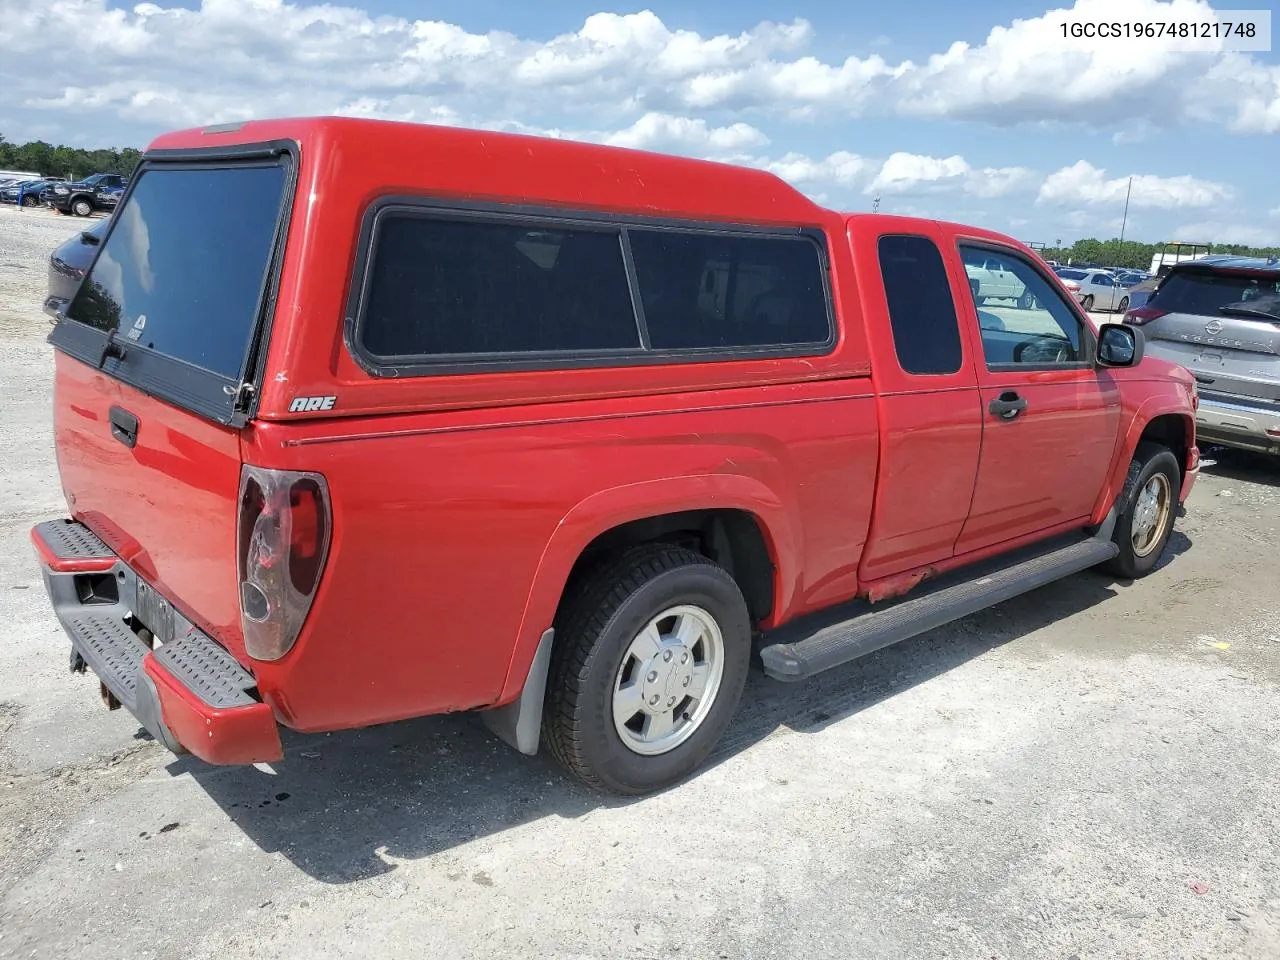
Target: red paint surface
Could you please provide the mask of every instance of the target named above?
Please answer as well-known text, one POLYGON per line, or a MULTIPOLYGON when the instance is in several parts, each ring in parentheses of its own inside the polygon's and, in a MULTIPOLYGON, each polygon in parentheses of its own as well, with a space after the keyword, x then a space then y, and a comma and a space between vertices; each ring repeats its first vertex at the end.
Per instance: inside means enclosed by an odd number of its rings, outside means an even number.
MULTIPOLYGON (((637 152, 495 134, 354 120, 254 122, 231 134, 177 133, 153 144, 170 149, 292 137, 300 143, 302 160, 257 420, 239 432, 214 426, 59 356, 56 426, 63 480, 76 514, 192 618, 245 661, 236 605, 235 503, 241 461, 325 475, 334 509, 333 542, 314 606, 293 651, 275 663, 251 663, 266 701, 283 722, 302 730, 335 729, 509 701, 518 694, 539 636, 551 624, 569 569, 592 538, 627 520, 691 509, 732 507, 756 518, 776 568, 773 625, 871 590, 883 596, 906 589, 923 576, 1101 519, 1115 497, 1144 424, 1164 412, 1191 417, 1190 378, 1152 359, 1136 370, 993 374, 981 363, 979 333, 955 242, 960 233, 1030 252, 1002 235, 927 221, 839 214, 822 209, 768 174, 637 152), (828 356, 608 369, 375 380, 353 362, 342 333, 359 220, 370 200, 408 193, 818 229, 827 235, 840 338, 828 356), (874 247, 881 232, 931 235, 943 250, 964 329, 965 364, 948 377, 908 377, 896 366, 874 247), (1026 418, 993 424, 985 403, 1013 383, 1032 402, 1026 418), (112 440, 105 412, 118 402, 143 421, 134 451, 112 440), (288 413, 297 395, 338 395, 331 415, 288 413)), ((165 704, 178 727, 191 730, 190 701, 170 688, 165 704)), ((244 720, 249 754, 263 747, 258 721, 244 720)))
POLYGON ((201 759, 214 764, 247 764, 280 760, 283 754, 277 723, 270 707, 262 703, 228 709, 213 708, 204 703, 166 670, 148 653, 142 661, 143 670, 153 680, 160 702, 164 724, 187 750, 201 759))

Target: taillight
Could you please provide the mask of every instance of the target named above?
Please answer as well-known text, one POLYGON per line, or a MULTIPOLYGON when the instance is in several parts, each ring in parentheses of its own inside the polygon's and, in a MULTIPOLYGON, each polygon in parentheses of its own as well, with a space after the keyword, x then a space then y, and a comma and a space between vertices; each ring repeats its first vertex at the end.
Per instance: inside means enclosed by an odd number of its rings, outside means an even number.
POLYGON ((1169 312, 1156 307, 1146 306, 1142 306, 1127 311, 1123 318, 1123 322, 1133 325, 1142 325, 1152 321, 1169 312))
POLYGON ((247 653, 258 660, 276 660, 288 652, 296 641, 319 584, 331 536, 331 511, 326 482, 320 474, 268 469, 246 465, 242 468, 238 522, 238 573, 242 629, 247 653))

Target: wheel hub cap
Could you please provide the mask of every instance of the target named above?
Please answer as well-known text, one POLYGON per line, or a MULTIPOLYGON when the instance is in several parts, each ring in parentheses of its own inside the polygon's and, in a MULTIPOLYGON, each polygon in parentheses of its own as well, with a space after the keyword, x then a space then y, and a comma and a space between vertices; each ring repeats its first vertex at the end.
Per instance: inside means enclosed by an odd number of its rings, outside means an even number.
POLYGON ((693 656, 683 642, 677 641, 663 644, 661 650, 642 665, 643 682, 641 690, 644 703, 641 709, 649 715, 671 709, 686 696, 693 678, 694 662, 693 656))
POLYGON ((615 730, 626 747, 643 755, 658 755, 674 749, 695 733, 710 711, 720 685, 724 667, 723 637, 714 618, 701 607, 683 605, 666 609, 651 620, 626 649, 614 685, 612 708, 615 730))

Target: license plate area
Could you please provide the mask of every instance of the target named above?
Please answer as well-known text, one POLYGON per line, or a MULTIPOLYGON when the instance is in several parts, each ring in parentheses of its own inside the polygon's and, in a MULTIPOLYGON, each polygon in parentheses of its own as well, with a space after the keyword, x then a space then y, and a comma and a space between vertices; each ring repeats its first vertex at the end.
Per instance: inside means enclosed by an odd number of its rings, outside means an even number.
POLYGON ((136 598, 133 613, 140 624, 150 630, 157 644, 168 642, 174 638, 175 630, 174 612, 169 602, 144 581, 140 577, 137 581, 136 598))

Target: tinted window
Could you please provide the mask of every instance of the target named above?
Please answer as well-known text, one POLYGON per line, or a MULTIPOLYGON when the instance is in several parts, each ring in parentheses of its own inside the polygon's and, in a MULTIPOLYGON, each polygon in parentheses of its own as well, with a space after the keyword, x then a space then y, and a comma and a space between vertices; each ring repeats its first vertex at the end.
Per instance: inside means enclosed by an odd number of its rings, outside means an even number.
POLYGON ((1072 270, 1058 270, 1056 272, 1059 277, 1066 279, 1078 281, 1082 280, 1085 276, 1084 272, 1072 270))
POLYGON ((1274 303, 1275 294, 1280 293, 1280 276, 1261 274, 1255 276, 1199 270, 1179 270, 1171 273, 1149 300, 1147 305, 1167 311, 1197 315, 1219 317, 1223 315, 1222 308, 1229 305, 1250 305, 1266 299, 1274 303))
POLYGON ((1085 359, 1080 321, 1068 303, 1061 285, 1047 278, 1027 262, 1011 254, 994 254, 989 250, 961 245, 960 250, 966 267, 995 262, 1010 275, 1011 295, 1015 303, 989 303, 971 283, 981 333, 985 358, 988 365, 1019 363, 1039 365, 1080 362, 1085 359))
POLYGON ((200 169, 155 169, 143 171, 129 201, 120 209, 103 249, 68 310, 68 317, 106 331, 115 331, 124 343, 132 342, 232 379, 238 377, 245 361, 270 258, 285 180, 284 167, 274 165, 200 169))
POLYGON ((884 236, 879 239, 878 252, 881 273, 885 289, 894 344, 899 363, 905 372, 913 374, 946 374, 958 371, 963 360, 959 329, 952 296, 941 254, 933 242, 923 237, 903 236, 884 236))
POLYGON ((618 230, 542 228, 530 224, 389 214, 380 220, 362 320, 362 345, 376 356, 389 357, 589 351, 639 347, 639 336, 625 271, 618 230))
POLYGON ((748 347, 817 344, 829 341, 830 326, 818 247, 809 239, 730 236, 709 233, 628 229, 629 236, 651 347, 656 349, 748 347))

